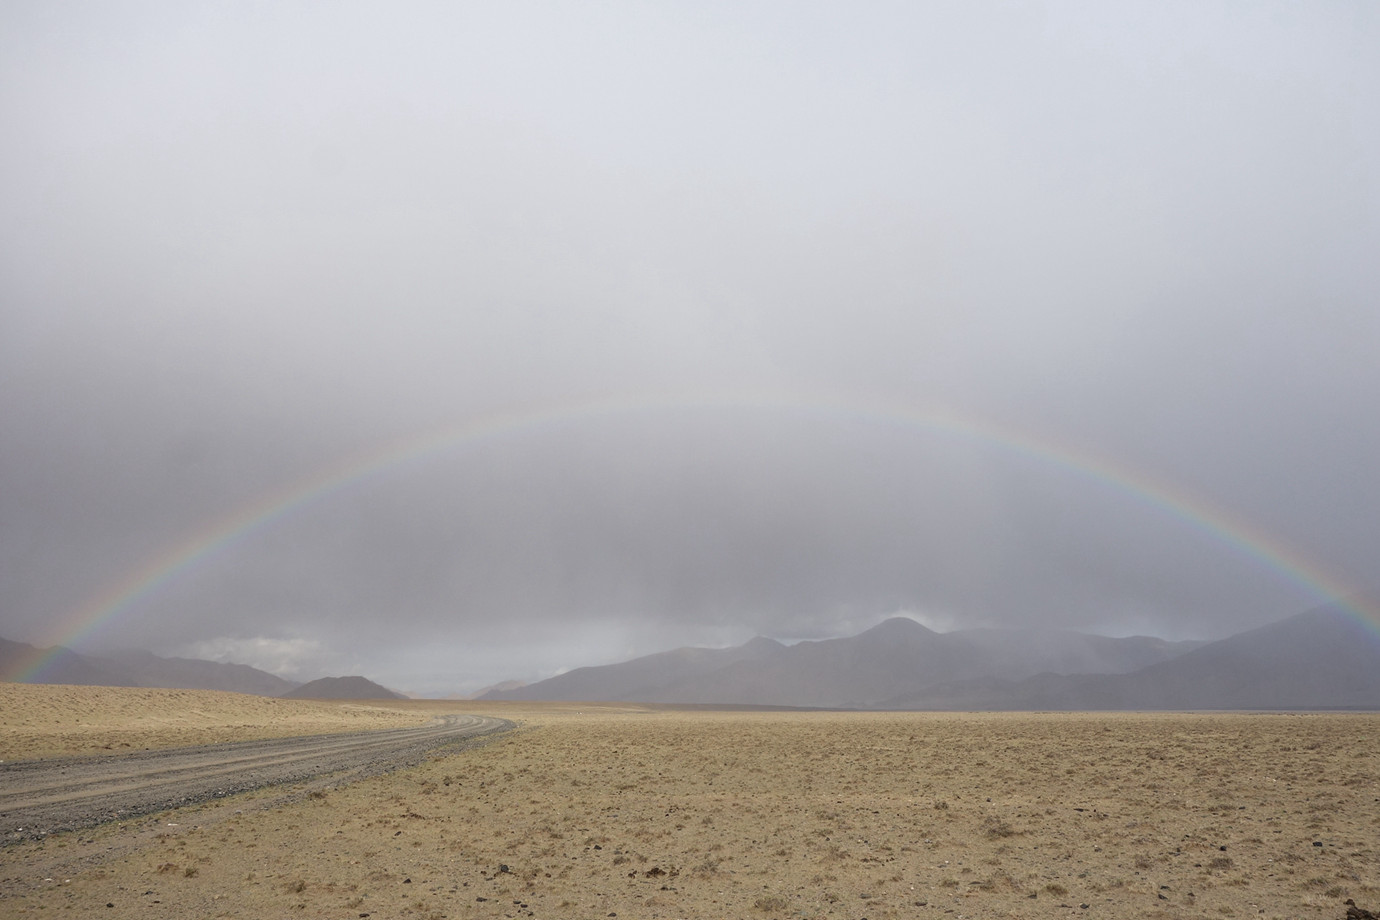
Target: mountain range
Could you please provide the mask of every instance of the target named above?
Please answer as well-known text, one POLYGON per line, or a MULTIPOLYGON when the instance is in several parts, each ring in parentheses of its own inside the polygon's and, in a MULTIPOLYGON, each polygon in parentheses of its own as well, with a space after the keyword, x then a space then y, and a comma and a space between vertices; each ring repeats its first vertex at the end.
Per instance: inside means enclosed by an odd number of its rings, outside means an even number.
POLYGON ((663 703, 764 705, 858 709, 1000 710, 1380 709, 1380 639, 1348 606, 1333 604, 1214 642, 1173 642, 1147 637, 1112 638, 1058 630, 975 629, 938 633, 908 618, 893 618, 854 637, 785 644, 761 637, 729 649, 682 648, 605 666, 582 668, 523 687, 491 691, 479 698, 500 700, 627 701, 663 703))
MULTIPOLYGON (((852 637, 785 644, 762 636, 732 648, 680 648, 609 665, 579 668, 534 684, 501 683, 477 697, 486 700, 615 701, 651 703, 892 710, 1274 710, 1353 709, 1380 710, 1380 634, 1355 611, 1376 606, 1372 601, 1332 604, 1214 642, 1172 642, 1144 636, 1113 638, 1062 630, 1023 628, 985 628, 939 633, 907 618, 894 618, 852 637)), ((249 666, 128 651, 101 656, 84 655, 65 648, 46 649, 0 639, 0 674, 26 674, 42 661, 40 682, 110 686, 212 689, 268 696, 375 699, 405 698, 363 677, 325 678, 301 685, 249 666)))
POLYGON ((331 699, 384 699, 405 697, 362 677, 323 678, 303 685, 246 665, 197 659, 161 657, 147 651, 135 650, 119 651, 102 656, 84 655, 63 647, 41 648, 0 638, 0 674, 25 674, 42 662, 41 676, 27 682, 103 686, 221 690, 262 696, 331 699))
POLYGON ((1341 606, 1328 606, 1215 642, 1128 674, 1041 675, 1021 681, 982 678, 935 686, 881 702, 880 708, 917 709, 1058 710, 1257 710, 1380 709, 1380 636, 1341 606))

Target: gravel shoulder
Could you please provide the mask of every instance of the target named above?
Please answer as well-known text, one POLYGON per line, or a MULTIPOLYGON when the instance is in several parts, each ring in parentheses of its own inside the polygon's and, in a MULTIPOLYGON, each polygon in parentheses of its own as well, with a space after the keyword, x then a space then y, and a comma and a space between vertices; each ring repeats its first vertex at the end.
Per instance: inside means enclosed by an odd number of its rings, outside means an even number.
POLYGON ((421 727, 203 745, 111 756, 56 758, 0 763, 0 843, 9 844, 215 799, 266 786, 322 778, 338 784, 420 763, 429 752, 514 728, 508 719, 448 713, 421 727))

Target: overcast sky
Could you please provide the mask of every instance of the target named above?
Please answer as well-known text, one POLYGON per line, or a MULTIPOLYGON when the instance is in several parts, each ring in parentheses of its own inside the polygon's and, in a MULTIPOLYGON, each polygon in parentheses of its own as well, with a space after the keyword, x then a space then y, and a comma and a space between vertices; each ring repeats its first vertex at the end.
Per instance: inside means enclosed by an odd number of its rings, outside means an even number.
POLYGON ((1027 624, 1211 639, 1290 615, 1320 601, 1287 567, 1341 591, 1373 583, 1380 553, 1380 21, 1373 3, 46 3, 0 6, 0 636, 42 644, 127 645, 242 661, 298 678, 359 672, 401 689, 442 694, 683 645, 846 635, 900 612, 944 628, 1027 624), (120 585, 263 502, 368 458, 515 417, 539 421, 432 451, 299 505, 136 598, 88 636, 70 632, 120 585), (1244 547, 1131 488, 1151 483, 1224 526, 1248 528, 1259 547, 1244 547))

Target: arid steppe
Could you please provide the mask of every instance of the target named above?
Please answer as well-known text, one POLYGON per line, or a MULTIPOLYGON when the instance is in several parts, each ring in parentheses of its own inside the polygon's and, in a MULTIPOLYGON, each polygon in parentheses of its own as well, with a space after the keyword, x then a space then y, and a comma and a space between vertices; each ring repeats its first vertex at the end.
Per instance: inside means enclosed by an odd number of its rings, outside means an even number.
POLYGON ((178 701, 175 691, 99 690, 72 702, 72 688, 0 686, 0 750, 4 759, 107 750, 107 746, 175 744, 277 732, 296 720, 320 730, 358 730, 360 719, 425 721, 439 712, 468 712, 512 718, 520 728, 478 748, 436 755, 421 766, 302 796, 280 787, 0 850, 0 916, 430 918, 955 917, 1345 917, 1345 900, 1380 911, 1380 714, 962 714, 702 711, 657 707, 456 702, 302 703, 209 693, 178 701), (45 748, 38 723, 60 724, 45 748), (202 713, 189 721, 177 712, 184 704, 202 713))
POLYGON ((167 747, 424 725, 434 714, 394 705, 388 700, 347 703, 280 699, 211 691, 0 683, 0 761, 76 755, 109 754, 167 747))

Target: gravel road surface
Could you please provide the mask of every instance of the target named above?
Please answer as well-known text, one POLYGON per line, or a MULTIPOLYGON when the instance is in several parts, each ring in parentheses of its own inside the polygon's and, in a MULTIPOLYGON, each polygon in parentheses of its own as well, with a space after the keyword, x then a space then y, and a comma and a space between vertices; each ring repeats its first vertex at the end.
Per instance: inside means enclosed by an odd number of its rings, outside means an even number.
POLYGON ((515 727, 509 720, 468 715, 445 715, 429 725, 415 728, 229 743, 102 757, 62 758, 0 763, 0 842, 10 843, 187 805, 268 785, 328 777, 334 784, 377 774, 420 762, 428 752, 515 727))

